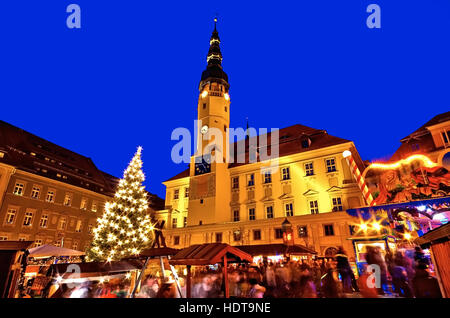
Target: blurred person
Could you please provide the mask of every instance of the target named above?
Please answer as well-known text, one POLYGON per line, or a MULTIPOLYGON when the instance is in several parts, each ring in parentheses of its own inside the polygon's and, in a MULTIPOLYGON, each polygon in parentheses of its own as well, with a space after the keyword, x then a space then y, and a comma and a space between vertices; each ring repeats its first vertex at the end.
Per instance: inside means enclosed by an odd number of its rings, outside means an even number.
POLYGON ((71 293, 69 297, 70 298, 88 298, 89 294, 89 290, 90 284, 89 282, 83 282, 83 283, 76 287, 71 293))
POLYGON ((163 283, 159 289, 157 294, 155 298, 177 298, 177 292, 176 288, 175 283, 171 282, 167 283, 166 281, 165 283, 163 283))
POLYGON ((317 294, 316 287, 314 283, 311 275, 308 270, 305 270, 302 275, 299 282, 298 286, 298 290, 296 292, 296 296, 300 298, 317 298, 317 294))
POLYGON ((248 294, 248 298, 263 298, 266 290, 263 286, 259 285, 258 282, 255 278, 251 278, 249 281, 250 287, 251 285, 250 290, 248 294))
POLYGON ((327 298, 339 298, 339 287, 337 282, 335 278, 333 265, 328 262, 327 269, 327 270, 324 276, 322 276, 321 281, 321 293, 322 297, 327 298))
POLYGON ((340 247, 337 252, 335 256, 336 262, 336 266, 337 270, 341 277, 342 284, 343 290, 346 293, 351 293, 353 292, 352 287, 352 270, 349 263, 348 258, 344 250, 340 247))
POLYGON ((387 268, 386 263, 384 260, 379 247, 375 246, 367 246, 367 250, 366 257, 367 264, 371 265, 373 264, 379 266, 380 270, 380 275, 381 285, 377 290, 380 295, 384 295, 384 290, 387 289, 387 268))
POLYGON ((438 281, 436 278, 431 276, 428 270, 427 260, 421 260, 416 268, 415 275, 412 281, 413 288, 415 297, 418 298, 442 298, 442 296, 438 281))
POLYGON ((392 275, 392 280, 394 288, 394 292, 396 292, 399 296, 404 297, 412 297, 412 291, 409 284, 408 278, 408 274, 404 265, 404 257, 400 251, 396 253, 394 260, 394 265, 392 275))
POLYGON ((144 298, 155 298, 158 292, 159 288, 158 282, 157 281, 154 277, 150 276, 146 279, 144 286, 142 286, 139 292, 138 296, 144 298))

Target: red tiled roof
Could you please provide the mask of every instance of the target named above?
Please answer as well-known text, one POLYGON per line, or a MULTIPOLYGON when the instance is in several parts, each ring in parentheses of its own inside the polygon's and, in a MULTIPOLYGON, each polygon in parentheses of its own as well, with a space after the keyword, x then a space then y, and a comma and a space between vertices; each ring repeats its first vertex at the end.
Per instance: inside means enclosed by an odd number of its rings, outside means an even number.
POLYGON ((14 166, 22 170, 63 182, 104 194, 111 194, 114 190, 114 177, 99 170, 90 158, 81 155, 59 146, 3 121, 0 121, 0 149, 6 153, 1 161, 14 166), (57 177, 58 173, 62 177, 57 177))
MULTIPOLYGON (((331 146, 349 142, 351 141, 330 135, 324 130, 320 130, 298 124, 288 127, 279 130, 279 157, 283 157, 289 155, 318 149, 331 146), (302 147, 302 140, 309 137, 310 143, 309 147, 305 148, 302 147)), ((271 132, 260 136, 255 136, 250 138, 245 141, 245 163, 237 163, 235 159, 233 163, 229 164, 229 168, 238 167, 236 166, 244 165, 249 163, 249 143, 252 143, 256 139, 263 137, 267 140, 268 153, 270 156, 271 144, 271 132)), ((189 168, 167 180, 165 181, 170 181, 190 176, 189 175, 189 168)), ((238 156, 236 142, 230 145, 235 149, 235 158, 238 156)), ((266 151, 260 148, 259 152, 266 151)))
POLYGON ((436 125, 443 122, 450 121, 450 111, 435 116, 415 131, 409 135, 401 139, 401 141, 405 141, 404 140, 416 135, 425 135, 429 133, 429 131, 425 128, 431 126, 436 125))
POLYGON ((190 172, 190 168, 188 167, 187 169, 176 175, 166 180, 165 182, 174 180, 183 178, 188 177, 189 177, 190 172))

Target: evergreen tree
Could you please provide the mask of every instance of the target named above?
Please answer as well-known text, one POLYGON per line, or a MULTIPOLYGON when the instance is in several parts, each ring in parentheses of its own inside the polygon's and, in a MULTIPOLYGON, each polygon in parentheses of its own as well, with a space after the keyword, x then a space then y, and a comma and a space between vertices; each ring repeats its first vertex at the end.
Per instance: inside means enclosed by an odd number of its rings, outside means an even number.
POLYGON ((113 201, 105 203, 105 210, 103 216, 98 218, 96 227, 93 231, 94 237, 92 242, 86 253, 89 261, 111 261, 138 254, 143 249, 148 247, 152 241, 153 233, 153 226, 150 215, 147 213, 148 203, 145 189, 142 183, 145 179, 142 169, 141 152, 143 148, 139 147, 137 151, 129 165, 124 172, 123 177, 119 182, 113 201))

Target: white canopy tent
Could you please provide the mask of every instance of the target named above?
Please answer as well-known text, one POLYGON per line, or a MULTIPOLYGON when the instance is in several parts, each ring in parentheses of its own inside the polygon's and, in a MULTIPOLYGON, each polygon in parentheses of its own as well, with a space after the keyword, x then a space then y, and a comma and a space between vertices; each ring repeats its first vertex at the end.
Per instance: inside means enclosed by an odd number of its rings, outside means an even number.
POLYGON ((85 255, 85 253, 80 251, 75 250, 61 247, 57 247, 53 245, 49 245, 48 244, 33 248, 32 248, 28 250, 29 254, 28 256, 30 257, 39 258, 56 257, 65 256, 80 256, 85 255))

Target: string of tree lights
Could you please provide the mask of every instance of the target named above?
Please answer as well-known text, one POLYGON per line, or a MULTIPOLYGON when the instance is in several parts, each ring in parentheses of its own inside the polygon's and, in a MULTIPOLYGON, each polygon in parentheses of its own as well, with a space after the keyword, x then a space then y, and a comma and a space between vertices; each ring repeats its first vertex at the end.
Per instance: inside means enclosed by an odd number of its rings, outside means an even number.
POLYGON ((147 247, 151 244, 153 235, 153 226, 150 215, 147 213, 148 203, 145 188, 142 184, 145 178, 142 168, 143 164, 141 158, 142 147, 138 147, 137 151, 123 175, 123 179, 120 180, 113 201, 105 203, 105 211, 102 217, 97 220, 97 225, 93 230, 94 238, 90 247, 87 251, 87 257, 89 261, 113 261, 122 259, 126 257, 138 254, 143 249, 147 247))

